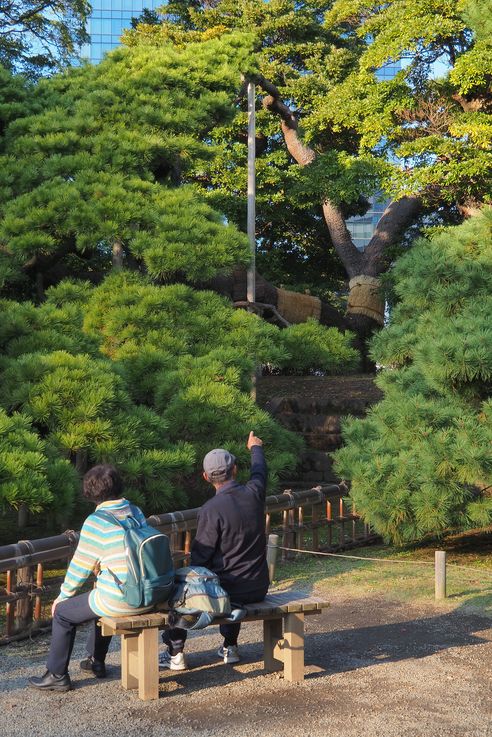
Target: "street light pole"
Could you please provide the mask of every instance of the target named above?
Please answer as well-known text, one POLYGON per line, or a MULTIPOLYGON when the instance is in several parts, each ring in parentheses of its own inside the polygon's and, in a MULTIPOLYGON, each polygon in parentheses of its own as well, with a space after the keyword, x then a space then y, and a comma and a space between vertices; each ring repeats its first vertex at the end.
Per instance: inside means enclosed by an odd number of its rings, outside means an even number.
MULTIPOLYGON (((255 263, 256 251, 256 245, 255 222, 256 217, 255 198, 255 161, 256 151, 255 108, 255 84, 249 80, 247 89, 248 109, 248 158, 247 181, 247 231, 250 247, 250 262, 247 274, 247 299, 248 303, 254 303, 256 300, 256 282, 255 277, 256 267, 255 263)), ((257 377, 255 368, 252 375, 251 398, 256 402, 256 387, 257 377)), ((248 311, 253 311, 250 306, 248 311)))
POLYGON ((248 98, 248 166, 247 189, 247 232, 250 245, 250 265, 247 274, 247 301, 251 303, 256 301, 255 266, 256 245, 255 228, 255 220, 256 216, 255 207, 255 141, 256 137, 255 124, 255 84, 250 81, 247 88, 248 98))

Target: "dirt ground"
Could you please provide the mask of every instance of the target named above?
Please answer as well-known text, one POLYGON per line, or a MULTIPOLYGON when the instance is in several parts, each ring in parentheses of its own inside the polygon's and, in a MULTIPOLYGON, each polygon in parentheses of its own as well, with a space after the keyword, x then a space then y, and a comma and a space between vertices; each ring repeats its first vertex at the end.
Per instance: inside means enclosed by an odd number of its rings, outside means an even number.
MULTIPOLYGON (((110 677, 104 681, 90 679, 79 671, 75 660, 71 669, 75 690, 67 694, 38 693, 25 688, 25 678, 43 670, 49 638, 0 649, 0 733, 1 737, 40 735, 44 737, 91 736, 199 737, 234 735, 238 737, 375 737, 492 737, 492 622, 489 618, 445 604, 420 606, 392 601, 382 596, 355 598, 331 596, 332 608, 307 619, 306 652, 306 678, 302 684, 287 684, 279 674, 262 674, 261 624, 246 624, 241 634, 242 663, 226 667, 215 657, 219 639, 217 628, 209 628, 190 637, 187 648, 190 670, 177 673, 167 671, 162 674, 160 700, 142 703, 133 692, 123 692, 119 682, 119 642, 115 642, 109 657, 110 677)), ((83 653, 83 632, 77 638, 75 658, 83 653)))

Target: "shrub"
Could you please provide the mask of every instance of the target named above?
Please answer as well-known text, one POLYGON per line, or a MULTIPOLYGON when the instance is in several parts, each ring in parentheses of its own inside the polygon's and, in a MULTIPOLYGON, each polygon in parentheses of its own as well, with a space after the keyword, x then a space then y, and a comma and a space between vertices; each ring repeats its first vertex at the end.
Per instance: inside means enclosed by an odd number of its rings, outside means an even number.
POLYGON ((488 210, 457 227, 445 229, 429 239, 422 239, 394 268, 395 290, 400 299, 389 325, 373 340, 372 353, 375 360, 385 366, 376 382, 385 395, 364 420, 348 420, 344 425, 345 447, 336 453, 336 470, 352 482, 352 496, 359 510, 371 525, 386 538, 398 542, 417 540, 428 534, 441 534, 450 528, 463 529, 491 524, 492 516, 492 398, 492 210, 488 210))

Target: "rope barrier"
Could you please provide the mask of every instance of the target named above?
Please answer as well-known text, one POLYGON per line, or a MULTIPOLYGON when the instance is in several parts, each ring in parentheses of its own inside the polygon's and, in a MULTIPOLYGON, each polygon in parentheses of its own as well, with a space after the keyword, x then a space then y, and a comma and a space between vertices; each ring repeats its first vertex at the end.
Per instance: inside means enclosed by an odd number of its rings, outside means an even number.
MULTIPOLYGON (((427 561, 405 560, 357 556, 323 552, 312 551, 301 549, 296 549, 278 546, 278 550, 284 550, 290 552, 303 553, 318 556, 324 556, 351 559, 365 561, 370 561, 403 564, 430 566, 434 568, 434 562, 427 561)), ((461 569, 472 572, 476 575, 480 573, 492 577, 492 571, 482 570, 460 565, 460 564, 447 563, 447 567, 461 569)))

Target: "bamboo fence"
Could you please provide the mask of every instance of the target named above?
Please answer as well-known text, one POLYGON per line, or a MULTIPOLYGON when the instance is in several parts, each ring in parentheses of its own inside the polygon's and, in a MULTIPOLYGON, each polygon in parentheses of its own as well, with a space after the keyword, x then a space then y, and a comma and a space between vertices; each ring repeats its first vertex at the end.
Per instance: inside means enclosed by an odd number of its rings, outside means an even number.
MULTIPOLYGON (((23 638, 50 627, 46 607, 56 596, 64 574, 78 543, 79 533, 69 530, 60 535, 34 540, 24 540, 0 547, 0 645, 23 638), (57 575, 50 575, 55 567, 57 575)), ((275 533, 279 535, 282 547, 314 551, 333 551, 351 548, 371 542, 376 538, 367 525, 362 522, 348 498, 345 485, 324 485, 301 491, 285 490, 280 494, 267 497, 265 508, 266 535, 275 533)), ((198 508, 150 516, 148 523, 169 536, 174 559, 178 566, 189 562, 192 541, 196 530, 198 508)), ((281 555, 283 560, 292 555, 284 550, 281 555)))

